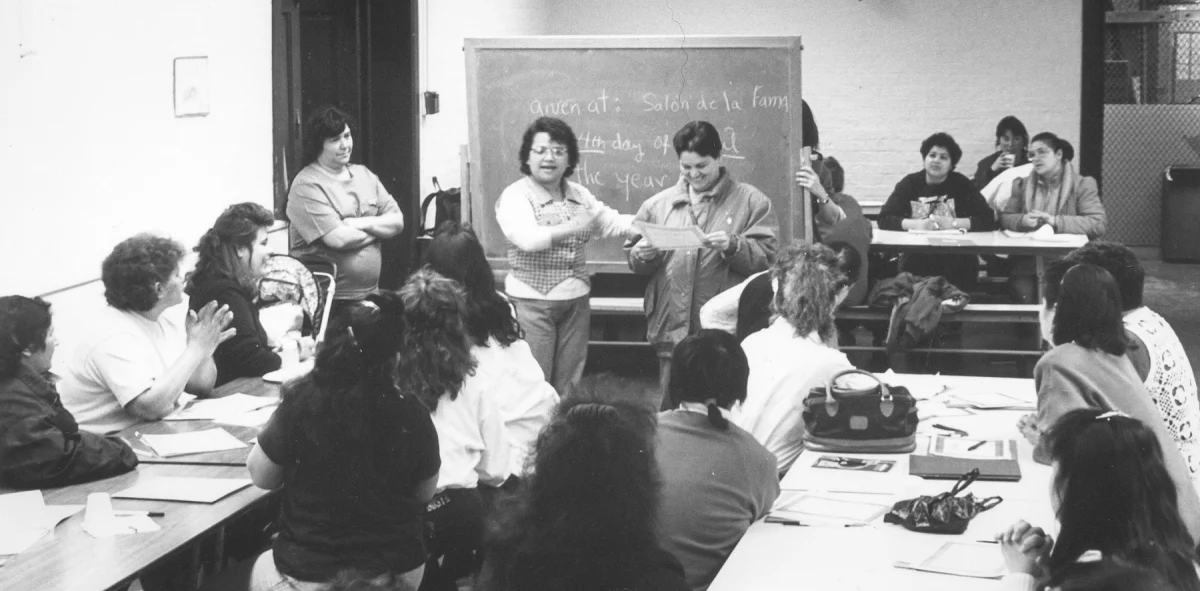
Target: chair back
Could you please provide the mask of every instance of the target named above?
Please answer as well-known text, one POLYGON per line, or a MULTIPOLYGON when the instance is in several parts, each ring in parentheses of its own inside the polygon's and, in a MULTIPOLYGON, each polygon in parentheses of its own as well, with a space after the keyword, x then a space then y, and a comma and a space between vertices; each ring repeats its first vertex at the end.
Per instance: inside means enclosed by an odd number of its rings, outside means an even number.
POLYGON ((326 304, 333 295, 335 288, 336 266, 328 261, 303 261, 287 255, 272 255, 265 261, 263 276, 259 283, 257 307, 262 308, 282 302, 291 302, 300 306, 305 316, 305 335, 313 335, 318 342, 323 341, 324 328, 328 321, 330 307, 326 304))

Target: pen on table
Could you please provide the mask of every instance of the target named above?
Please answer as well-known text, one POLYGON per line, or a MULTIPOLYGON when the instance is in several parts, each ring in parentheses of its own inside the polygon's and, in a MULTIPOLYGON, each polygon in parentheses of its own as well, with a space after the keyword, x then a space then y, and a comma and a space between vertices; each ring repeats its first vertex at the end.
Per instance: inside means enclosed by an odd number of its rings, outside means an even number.
POLYGON ((969 436, 968 432, 964 430, 951 427, 936 423, 931 425, 932 427, 954 433, 964 437, 969 436))
POLYGON ((840 524, 813 524, 798 522, 799 521, 776 519, 767 519, 766 523, 773 523, 788 526, 811 527, 864 527, 870 524, 860 522, 840 524))
POLYGON ((990 540, 982 539, 980 540, 976 540, 977 543, 997 544, 1001 543, 997 540, 990 540))
POLYGON ((968 447, 968 451, 973 451, 985 444, 988 441, 984 440, 981 440, 972 445, 968 447))
POLYGON ((160 517, 164 517, 166 512, 158 511, 113 511, 113 516, 137 516, 160 517))

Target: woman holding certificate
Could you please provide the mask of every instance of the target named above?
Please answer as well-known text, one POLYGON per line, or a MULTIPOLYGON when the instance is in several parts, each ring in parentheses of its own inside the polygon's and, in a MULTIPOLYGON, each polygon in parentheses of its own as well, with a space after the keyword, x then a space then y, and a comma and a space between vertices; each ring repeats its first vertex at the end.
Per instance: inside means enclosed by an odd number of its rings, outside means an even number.
POLYGON ((696 228, 704 237, 699 247, 673 250, 658 249, 652 239, 632 239, 626 245, 629 266, 634 273, 651 276, 644 298, 648 341, 654 345, 660 361, 660 382, 663 386, 664 408, 673 407, 665 393, 669 382, 672 351, 678 342, 701 328, 699 317, 701 307, 713 296, 768 268, 774 260, 777 247, 777 221, 769 198, 755 187, 735 180, 721 164, 722 143, 716 128, 707 121, 692 121, 675 134, 673 144, 679 158, 680 176, 678 183, 643 202, 635 221, 673 228, 696 228))

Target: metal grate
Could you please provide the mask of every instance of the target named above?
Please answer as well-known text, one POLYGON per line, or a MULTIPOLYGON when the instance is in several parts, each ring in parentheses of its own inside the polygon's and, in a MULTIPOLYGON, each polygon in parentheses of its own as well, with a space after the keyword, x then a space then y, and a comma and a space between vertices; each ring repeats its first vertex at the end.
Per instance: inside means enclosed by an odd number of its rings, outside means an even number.
POLYGON ((1112 0, 1106 19, 1104 148, 1102 167, 1104 173, 1102 195, 1109 219, 1107 238, 1133 245, 1158 245, 1160 240, 1161 198, 1165 168, 1175 164, 1200 164, 1200 2, 1171 2, 1155 0, 1112 0))

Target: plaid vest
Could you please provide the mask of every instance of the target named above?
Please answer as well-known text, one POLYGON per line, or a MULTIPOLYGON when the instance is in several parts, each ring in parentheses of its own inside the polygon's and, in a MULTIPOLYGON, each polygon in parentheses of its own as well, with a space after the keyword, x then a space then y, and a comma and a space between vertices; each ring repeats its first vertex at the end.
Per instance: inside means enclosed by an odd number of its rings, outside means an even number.
MULTIPOLYGON (((572 277, 591 283, 586 267, 585 248, 591 233, 577 233, 559 244, 552 244, 549 249, 536 252, 523 251, 510 243, 508 249, 508 258, 511 269, 516 278, 544 295, 563 281, 572 277)), ((530 201, 538 226, 556 226, 567 222, 583 205, 569 197, 561 202, 552 200, 541 204, 531 193, 526 192, 525 197, 530 201)))

